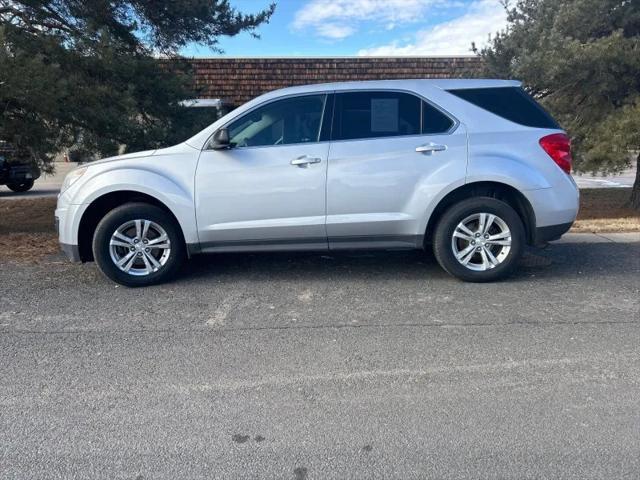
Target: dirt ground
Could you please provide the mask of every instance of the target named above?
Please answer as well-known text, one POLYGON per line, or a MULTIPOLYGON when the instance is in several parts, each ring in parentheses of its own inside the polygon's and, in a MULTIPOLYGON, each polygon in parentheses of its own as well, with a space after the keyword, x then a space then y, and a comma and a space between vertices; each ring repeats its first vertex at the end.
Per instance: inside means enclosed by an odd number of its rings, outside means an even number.
POLYGON ((22 200, 0 200, 0 261, 6 260, 21 261, 25 260, 38 261, 45 257, 59 252, 59 246, 55 232, 54 217, 56 198, 31 198, 22 200))
POLYGON ((629 198, 630 189, 622 188, 605 188, 601 189, 587 189, 581 190, 580 209, 577 220, 572 228, 573 232, 591 232, 596 233, 619 232, 629 232, 640 231, 640 212, 631 209, 625 205, 629 198))
MULTIPOLYGON (((15 200, 0 200, 0 261, 36 261, 58 252, 59 248, 54 225, 55 198, 31 198, 15 200)), ((581 190, 581 204, 578 218, 571 231, 576 232, 592 232, 596 233, 640 231, 640 213, 624 207, 629 195, 629 189, 612 188, 608 189, 589 189, 581 190)))
POLYGON ((6 200, 0 200, 0 235, 12 233, 55 233, 54 217, 54 213, 56 205, 56 198, 30 198, 17 200, 12 199, 6 200))

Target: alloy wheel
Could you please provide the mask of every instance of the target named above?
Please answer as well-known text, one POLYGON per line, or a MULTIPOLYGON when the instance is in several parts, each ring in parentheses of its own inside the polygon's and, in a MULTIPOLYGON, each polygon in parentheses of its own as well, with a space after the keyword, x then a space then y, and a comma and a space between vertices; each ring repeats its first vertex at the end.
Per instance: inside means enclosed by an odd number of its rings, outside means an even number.
POLYGON ((134 219, 126 222, 118 227, 111 236, 109 244, 109 251, 112 261, 121 271, 134 276, 146 276, 158 271, 165 265, 171 254, 171 244, 167 232, 158 224, 152 221, 144 219, 134 219))
POLYGON ((475 213, 464 218, 455 228, 452 237, 451 246, 454 256, 460 264, 473 271, 484 271, 492 269, 504 262, 510 252, 512 241, 511 232, 505 221, 496 215, 488 213, 475 213))

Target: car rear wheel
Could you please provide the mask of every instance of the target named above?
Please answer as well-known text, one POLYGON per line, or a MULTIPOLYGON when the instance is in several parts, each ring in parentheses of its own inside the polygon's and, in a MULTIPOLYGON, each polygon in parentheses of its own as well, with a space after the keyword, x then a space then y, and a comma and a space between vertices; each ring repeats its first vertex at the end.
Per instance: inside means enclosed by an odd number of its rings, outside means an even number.
POLYGON ((521 219, 511 206, 495 198, 478 197, 465 200, 453 206, 443 214, 436 228, 433 245, 435 256, 442 267, 450 274, 464 281, 477 282, 493 281, 506 277, 515 269, 524 249, 525 237, 524 229, 521 219))
POLYGON ((98 224, 93 241, 93 249, 94 257, 101 271, 110 279, 120 284, 132 287, 151 285, 166 281, 175 275, 185 257, 185 248, 178 226, 172 216, 160 208, 144 203, 130 203, 117 208, 108 213, 98 224))
POLYGON ((11 183, 7 184, 7 187, 12 191, 20 193, 25 192, 29 190, 33 187, 34 183, 34 179, 29 179, 16 183, 11 183))

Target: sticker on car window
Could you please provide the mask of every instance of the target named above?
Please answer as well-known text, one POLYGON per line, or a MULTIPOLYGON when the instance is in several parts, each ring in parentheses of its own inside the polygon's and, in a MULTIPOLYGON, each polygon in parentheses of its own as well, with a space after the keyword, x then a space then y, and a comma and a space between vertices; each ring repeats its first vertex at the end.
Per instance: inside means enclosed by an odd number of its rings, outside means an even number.
POLYGON ((399 103, 398 99, 380 98, 371 99, 371 132, 398 132, 399 128, 399 124, 398 120, 399 116, 399 103))

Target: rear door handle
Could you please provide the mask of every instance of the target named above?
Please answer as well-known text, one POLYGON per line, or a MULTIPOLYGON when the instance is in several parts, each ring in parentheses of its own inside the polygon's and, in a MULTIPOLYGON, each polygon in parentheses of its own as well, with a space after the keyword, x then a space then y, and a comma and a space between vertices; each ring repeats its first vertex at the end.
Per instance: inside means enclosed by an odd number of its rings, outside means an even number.
POLYGON ((447 149, 447 145, 437 144, 430 142, 430 143, 416 147, 415 151, 419 153, 423 153, 430 154, 434 152, 444 151, 447 149))
POLYGON ((315 157, 311 157, 307 155, 304 155, 291 160, 290 164, 296 166, 300 167, 305 168, 310 164, 320 163, 321 162, 321 158, 315 157))

